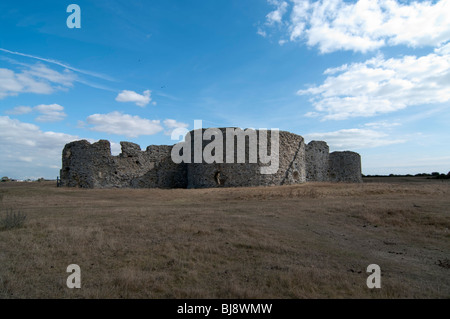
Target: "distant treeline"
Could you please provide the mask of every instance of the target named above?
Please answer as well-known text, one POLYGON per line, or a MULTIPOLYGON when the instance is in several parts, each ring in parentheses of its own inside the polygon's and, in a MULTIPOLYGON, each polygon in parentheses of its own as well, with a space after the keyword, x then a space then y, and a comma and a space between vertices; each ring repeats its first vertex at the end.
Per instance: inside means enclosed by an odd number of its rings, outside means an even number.
POLYGON ((450 171, 446 174, 445 174, 437 172, 432 172, 431 174, 427 173, 421 173, 413 175, 411 174, 402 175, 400 174, 378 175, 361 175, 364 177, 415 177, 427 177, 427 179, 450 179, 450 171))
POLYGON ((10 178, 6 176, 5 176, 0 179, 1 182, 31 182, 38 181, 36 182, 53 181, 48 179, 43 178, 33 179, 35 180, 29 179, 21 180, 10 178))

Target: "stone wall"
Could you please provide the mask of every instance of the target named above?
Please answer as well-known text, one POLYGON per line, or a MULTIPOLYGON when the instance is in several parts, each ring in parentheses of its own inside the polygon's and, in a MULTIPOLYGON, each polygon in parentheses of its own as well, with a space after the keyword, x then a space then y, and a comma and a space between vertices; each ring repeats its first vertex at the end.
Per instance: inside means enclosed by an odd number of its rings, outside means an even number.
POLYGON ((186 142, 170 146, 150 146, 143 152, 138 144, 127 142, 121 142, 122 152, 117 156, 112 156, 109 141, 101 140, 92 144, 85 140, 68 143, 62 152, 61 186, 89 188, 120 188, 124 187, 139 188, 197 188, 284 185, 297 184, 309 181, 362 182, 361 171, 361 159, 359 154, 347 151, 329 153, 328 145, 321 141, 312 141, 306 147, 302 136, 279 130, 279 152, 275 154, 279 161, 277 170, 270 174, 265 174, 261 171, 274 164, 261 161, 260 144, 256 143, 256 161, 250 161, 250 153, 249 139, 259 141, 266 131, 268 133, 263 145, 267 145, 267 154, 272 155, 272 131, 249 130, 244 132, 247 136, 238 143, 237 138, 227 135, 227 128, 216 128, 212 138, 208 140, 201 139, 197 144, 194 138, 196 132, 202 136, 207 129, 192 131, 186 135, 186 142), (208 150, 210 154, 216 155, 211 146, 213 141, 222 145, 222 163, 210 161, 208 164, 202 156, 197 164, 194 154, 202 154, 208 150), (191 152, 184 161, 174 162, 172 153, 180 155, 180 145, 189 145, 191 152), (234 163, 229 163, 226 152, 227 140, 233 138, 234 151, 234 163), (245 155, 245 160, 239 164, 237 157, 238 150, 245 155))
MULTIPOLYGON (((285 185, 302 183, 306 181, 305 164, 305 147, 303 137, 298 135, 283 131, 279 131, 279 156, 278 171, 274 174, 261 174, 261 168, 271 164, 263 164, 259 156, 259 143, 256 144, 256 151, 258 155, 256 163, 249 162, 249 138, 246 138, 245 151, 245 163, 237 163, 237 156, 238 142, 236 137, 234 137, 234 163, 227 163, 225 153, 227 141, 226 128, 219 128, 217 133, 222 135, 223 163, 212 163, 208 164, 204 160, 200 163, 194 163, 194 154, 191 155, 191 163, 187 165, 188 169, 187 172, 188 188, 236 187, 241 186, 256 186, 285 185)), ((271 131, 267 131, 267 154, 271 155, 271 131)), ((194 150, 194 137, 195 131, 191 131, 188 135, 186 141, 190 140, 191 144, 191 149, 194 150)), ((261 139, 261 131, 252 129, 258 141, 261 139)), ((210 140, 204 140, 202 146, 202 151, 212 141, 210 140)), ((204 135, 205 129, 202 129, 201 134, 204 135)), ((252 134, 248 130, 247 133, 252 134)))
POLYGON ((117 156, 112 156, 109 141, 104 140, 91 144, 85 140, 68 143, 64 148, 62 157, 61 182, 62 186, 89 188, 107 188, 118 187, 147 188, 159 187, 164 188, 186 188, 186 166, 173 163, 170 157, 172 146, 149 146, 145 151, 141 151, 140 146, 136 144, 127 142, 121 142, 122 153, 117 156))
POLYGON ((359 154, 354 152, 348 151, 341 152, 332 152, 329 157, 330 169, 330 181, 335 182, 349 182, 360 183, 362 182, 361 163, 361 158, 359 154))
POLYGON ((306 145, 306 181, 315 181, 322 182, 330 180, 329 173, 329 148, 326 142, 322 141, 312 141, 306 145))

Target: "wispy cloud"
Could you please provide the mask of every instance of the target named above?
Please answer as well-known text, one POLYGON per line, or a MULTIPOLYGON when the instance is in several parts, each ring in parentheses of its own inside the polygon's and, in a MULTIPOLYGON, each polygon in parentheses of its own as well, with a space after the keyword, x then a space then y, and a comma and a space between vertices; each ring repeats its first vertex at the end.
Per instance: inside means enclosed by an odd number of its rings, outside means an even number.
POLYGON ((305 138, 308 142, 312 140, 325 140, 333 151, 351 150, 367 148, 371 148, 395 144, 407 142, 406 140, 401 138, 393 138, 386 133, 370 129, 358 129, 346 129, 330 132, 305 134, 305 138))
POLYGON ((276 23, 281 23, 284 15, 287 11, 289 4, 285 1, 269 0, 269 4, 270 3, 277 6, 276 10, 272 11, 268 14, 266 15, 267 23, 267 24, 272 25, 276 23))
POLYGON ((164 93, 160 91, 153 91, 151 92, 158 96, 164 97, 174 101, 181 101, 181 99, 172 95, 165 93, 164 93))
POLYGON ((63 120, 67 115, 64 111, 64 107, 58 104, 51 104, 49 105, 43 104, 34 107, 24 106, 18 106, 10 110, 5 111, 5 114, 12 115, 20 115, 32 113, 34 111, 40 114, 34 119, 38 122, 55 122, 63 120))
POLYGON ((365 127, 369 127, 373 129, 389 129, 395 127, 401 126, 403 124, 396 122, 390 122, 384 121, 380 121, 378 122, 372 122, 364 124, 365 127))
POLYGON ((116 81, 115 79, 109 76, 102 74, 90 71, 83 70, 76 68, 73 67, 65 63, 60 62, 56 60, 45 58, 40 57, 29 54, 13 51, 8 50, 0 47, 0 51, 11 54, 30 58, 46 62, 52 64, 60 66, 66 69, 71 70, 75 72, 91 76, 105 80, 110 81, 116 81))
POLYGON ((73 82, 77 82, 95 88, 112 92, 117 92, 117 90, 90 80, 86 79, 86 77, 78 74, 72 70, 66 69, 59 71, 53 69, 40 61, 33 64, 24 63, 0 55, 0 59, 8 62, 12 64, 21 66, 20 72, 10 69, 0 69, 0 99, 9 96, 14 96, 23 93, 50 94, 59 90, 66 90, 73 86, 73 82))
POLYGON ((265 38, 267 35, 266 31, 261 30, 263 29, 258 28, 257 33, 259 35, 265 38))
POLYGON ((66 89, 73 86, 73 82, 77 82, 91 87, 112 92, 117 92, 117 90, 111 88, 106 85, 94 82, 96 81, 91 79, 93 77, 97 79, 118 82, 113 78, 103 74, 79 69, 70 66, 70 65, 51 59, 43 58, 32 55, 0 48, 0 52, 4 52, 13 55, 25 57, 36 60, 38 61, 34 64, 25 63, 5 56, 0 56, 1 59, 15 65, 18 65, 22 67, 22 72, 33 79, 39 79, 39 86, 36 86, 31 80, 27 82, 33 84, 37 87, 33 90, 27 89, 16 91, 10 90, 10 94, 2 93, 2 83, 0 83, 0 99, 8 95, 17 95, 18 93, 27 92, 42 94, 48 94, 52 93, 57 89, 66 89), (61 72, 53 69, 45 63, 53 64, 64 68, 61 72), (42 81, 43 80, 60 84, 62 85, 56 88, 45 84, 50 84, 42 81))
POLYGON ((41 114, 36 118, 37 123, 38 122, 54 122, 63 120, 67 115, 63 112, 64 108, 61 105, 55 104, 48 105, 42 104, 35 107, 33 108, 41 114))
POLYGON ((77 78, 76 82, 86 85, 90 87, 102 90, 116 93, 118 89, 114 89, 102 84, 97 83, 87 80, 81 78, 77 78))
POLYGON ((6 110, 5 113, 5 114, 12 115, 21 115, 31 113, 33 110, 34 109, 28 106, 17 106, 10 110, 6 110))
POLYGON ((10 96, 14 96, 20 93, 50 94, 56 90, 65 88, 72 85, 73 78, 71 74, 65 74, 59 73, 59 80, 63 82, 52 82, 57 81, 55 78, 51 79, 48 78, 48 74, 43 74, 43 76, 37 76, 30 68, 19 73, 9 69, 4 68, 0 68, 0 99, 10 96))

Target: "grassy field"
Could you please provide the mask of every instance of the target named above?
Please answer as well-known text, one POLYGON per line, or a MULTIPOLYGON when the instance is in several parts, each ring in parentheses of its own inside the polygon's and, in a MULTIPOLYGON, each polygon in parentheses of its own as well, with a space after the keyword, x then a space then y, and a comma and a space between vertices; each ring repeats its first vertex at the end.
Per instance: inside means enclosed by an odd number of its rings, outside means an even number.
POLYGON ((27 183, 0 183, 1 217, 8 208, 25 213, 28 217, 23 227, 0 231, 0 298, 450 298, 450 181, 427 180, 423 178, 367 178, 364 184, 311 183, 293 186, 251 188, 186 190, 134 189, 87 190, 55 187, 55 182, 27 183), (369 289, 366 285, 368 264, 378 264, 381 268, 381 289, 369 289), (81 289, 67 289, 68 264, 78 264, 81 268, 81 289))

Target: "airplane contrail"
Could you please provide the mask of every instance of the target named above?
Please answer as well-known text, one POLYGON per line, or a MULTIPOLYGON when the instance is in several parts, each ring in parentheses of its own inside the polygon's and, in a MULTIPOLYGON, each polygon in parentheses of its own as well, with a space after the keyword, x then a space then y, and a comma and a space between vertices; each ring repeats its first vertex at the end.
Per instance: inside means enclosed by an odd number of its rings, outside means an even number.
POLYGON ((76 72, 106 80, 108 81, 117 82, 114 78, 101 74, 89 71, 81 70, 55 60, 51 59, 42 58, 37 56, 32 55, 19 52, 11 51, 0 47, 0 51, 2 51, 10 54, 22 56, 31 58, 42 61, 60 66, 73 71, 76 72))

